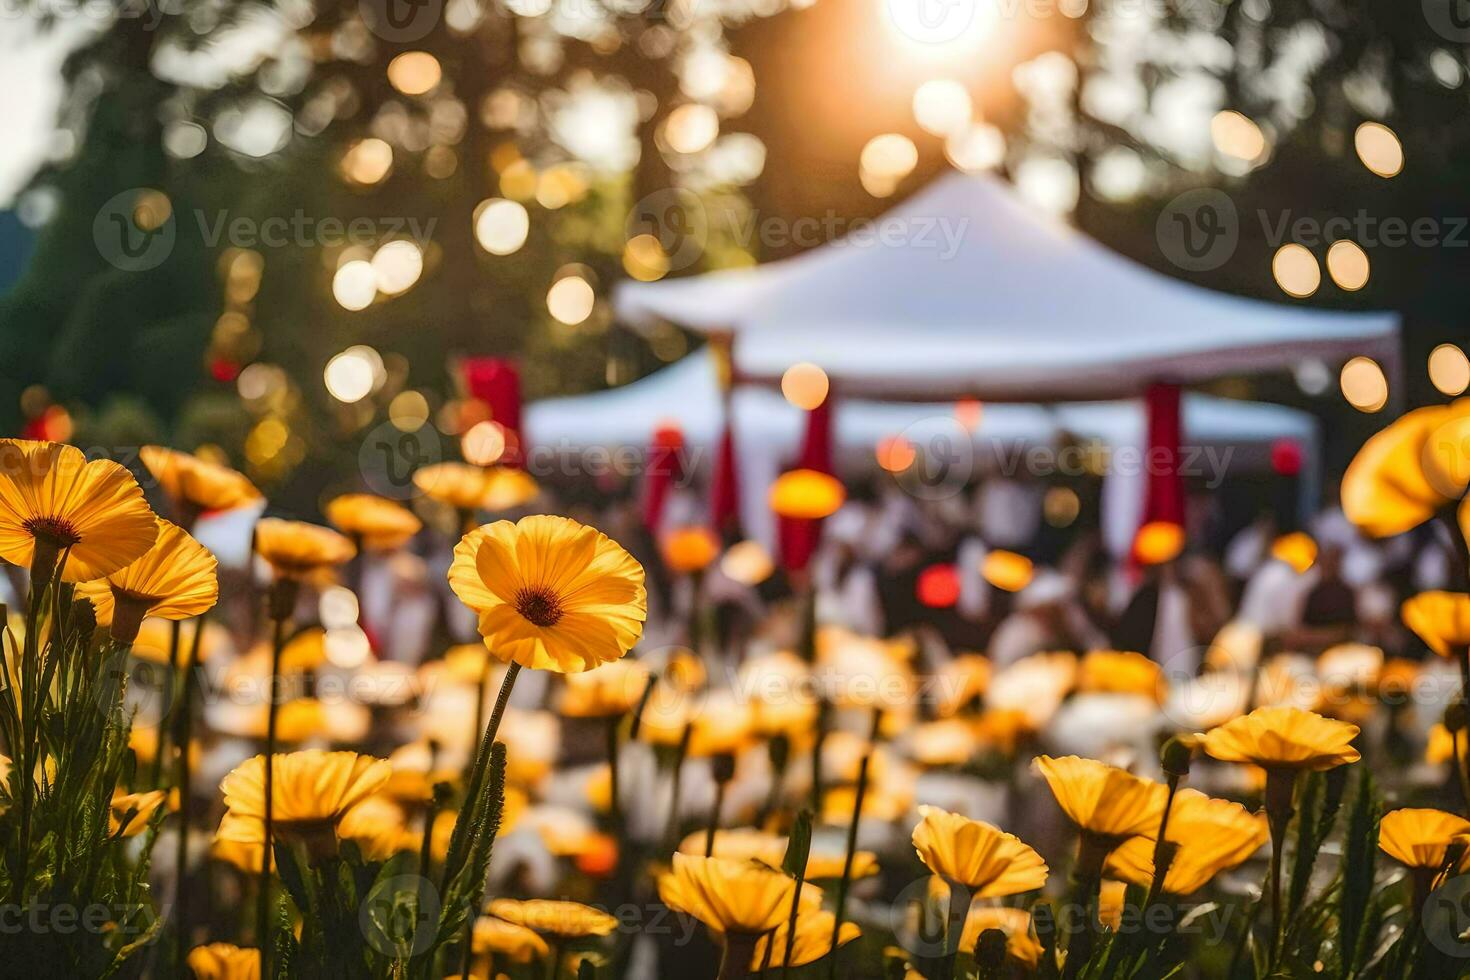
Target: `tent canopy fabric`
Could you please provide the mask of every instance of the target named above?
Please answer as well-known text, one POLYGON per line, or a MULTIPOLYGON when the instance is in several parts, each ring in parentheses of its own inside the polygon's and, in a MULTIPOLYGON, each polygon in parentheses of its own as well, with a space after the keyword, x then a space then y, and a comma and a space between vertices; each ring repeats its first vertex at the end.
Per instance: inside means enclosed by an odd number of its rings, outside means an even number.
MULTIPOLYGON (((976 473, 1013 469, 1024 473, 1029 463, 1020 453, 1031 447, 1054 445, 1064 433, 1114 449, 1142 450, 1147 422, 1141 400, 1047 405, 1008 403, 983 405, 978 425, 968 432, 958 423, 953 402, 888 402, 841 398, 835 404, 834 449, 838 470, 865 472, 875 466, 874 450, 881 441, 899 434, 920 448, 969 439, 968 463, 976 473)), ((706 348, 627 386, 595 393, 534 401, 527 406, 523 420, 532 472, 554 459, 592 450, 645 449, 660 425, 676 425, 683 436, 686 467, 692 472, 709 472, 725 421, 714 359, 706 348)), ((1310 413, 1276 405, 1185 393, 1181 410, 1189 448, 1216 455, 1198 462, 1203 466, 1219 466, 1227 449, 1230 472, 1267 470, 1271 446, 1282 438, 1297 441, 1308 463, 1303 472, 1312 474, 1318 446, 1317 421, 1310 413)), ((765 490, 799 451, 805 415, 770 387, 740 386, 731 395, 739 458, 740 499, 744 526, 759 538, 772 526, 765 490)))
POLYGON ((1340 361, 1361 353, 1377 357, 1391 373, 1397 368, 1399 318, 1394 313, 1350 313, 1242 298, 1201 288, 1140 266, 1061 222, 1034 214, 1001 181, 991 176, 948 173, 886 215, 823 247, 762 267, 652 283, 622 283, 613 296, 617 316, 636 326, 668 321, 700 332, 734 334, 734 369, 744 380, 772 382, 796 361, 820 364, 841 394, 917 401, 976 397, 991 401, 1068 401, 1136 397, 1151 380, 1190 384, 1236 374, 1290 369, 1308 356, 1340 361))

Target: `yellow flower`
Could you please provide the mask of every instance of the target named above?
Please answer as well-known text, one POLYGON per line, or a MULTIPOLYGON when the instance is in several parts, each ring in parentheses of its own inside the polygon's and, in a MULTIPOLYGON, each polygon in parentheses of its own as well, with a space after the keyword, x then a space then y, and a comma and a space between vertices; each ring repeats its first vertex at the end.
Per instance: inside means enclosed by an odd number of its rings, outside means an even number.
POLYGON ((206 511, 233 509, 260 499, 261 493, 246 477, 232 469, 199 458, 190 454, 150 444, 140 449, 140 458, 144 466, 176 508, 187 518, 206 511))
POLYGON ((69 582, 87 581, 112 574, 142 556, 153 544, 157 536, 156 517, 148 507, 140 487, 125 468, 109 460, 88 461, 76 447, 44 442, 4 439, 0 441, 0 557, 23 567, 31 567, 37 555, 46 570, 64 550, 68 554, 61 578, 69 582))
POLYGON ((1071 756, 1056 758, 1041 756, 1034 762, 1064 812, 1084 832, 1117 841, 1133 836, 1156 834, 1168 794, 1166 787, 1095 760, 1071 756))
POLYGON ((479 616, 479 629, 492 656, 503 662, 564 673, 580 672, 622 657, 640 637, 647 609, 643 569, 623 548, 597 530, 562 517, 531 516, 517 522, 501 521, 480 527, 466 535, 456 548, 448 579, 457 596, 479 616))
POLYGON ((525 963, 548 956, 550 951, 547 943, 533 930, 490 916, 482 916, 477 918, 473 927, 471 943, 473 952, 476 956, 490 954, 504 956, 517 963, 525 963))
POLYGON ((1044 950, 1033 933, 1030 914, 1024 910, 1004 907, 977 907, 971 909, 965 922, 959 945, 960 952, 974 953, 981 934, 992 929, 1000 930, 1006 937, 1006 956, 1028 970, 1035 969, 1044 950))
MULTIPOLYGON (((1389 812, 1381 818, 1379 830, 1379 847, 1387 854, 1410 868, 1437 871, 1444 869, 1448 858, 1447 852, 1452 844, 1470 844, 1470 821, 1453 814, 1430 808, 1403 808, 1389 812)), ((1464 870, 1470 862, 1465 856, 1461 858, 1459 870, 1464 870)))
POLYGON ((422 523, 412 512, 397 503, 375 495, 356 493, 338 496, 327 504, 325 511, 328 521, 339 530, 361 542, 363 548, 379 551, 392 550, 402 547, 421 529, 422 523))
POLYGON ((255 550, 271 567, 278 577, 289 579, 303 579, 313 574, 348 561, 357 551, 349 539, 330 529, 303 522, 273 518, 264 518, 255 525, 255 550))
POLYGON ((1302 532, 1293 532, 1276 538, 1271 547, 1271 557, 1286 564, 1299 574, 1303 574, 1311 568, 1316 561, 1318 550, 1316 542, 1308 535, 1302 532))
POLYGON ((1209 731, 1204 737, 1203 747, 1206 754, 1221 761, 1253 763, 1266 769, 1307 770, 1323 771, 1360 760, 1360 753, 1350 745, 1360 732, 1357 726, 1327 718, 1312 712, 1293 707, 1263 707, 1209 731))
POLYGON ((794 879, 756 862, 717 858, 706 858, 677 853, 672 857, 672 869, 658 877, 659 896, 670 909, 690 915, 715 931, 745 935, 758 935, 773 930, 786 920, 795 888, 794 879))
POLYGON ((92 601, 98 624, 111 626, 114 637, 129 642, 135 639, 145 615, 174 621, 191 618, 211 608, 218 601, 217 561, 211 553, 179 526, 158 518, 156 542, 141 557, 105 578, 78 584, 77 595, 92 601))
POLYGON ((1184 529, 1177 523, 1162 521, 1154 521, 1143 525, 1138 531, 1134 540, 1132 552, 1136 561, 1143 565, 1158 565, 1174 560, 1183 550, 1186 542, 1184 529))
POLYGON ((1151 659, 1136 652, 1110 651, 1091 651, 1083 657, 1079 668, 1078 687, 1083 692, 1137 694, 1161 701, 1166 697, 1167 689, 1161 667, 1151 659))
POLYGON ((1470 646, 1470 594, 1429 591, 1413 596, 1404 602, 1401 611, 1403 621, 1433 650, 1441 656, 1466 655, 1466 648, 1470 646))
POLYGON ((449 462, 424 467, 415 472, 413 479, 416 487, 431 498, 461 511, 488 510, 495 512, 525 505, 540 492, 534 478, 522 470, 508 467, 482 467, 463 463, 449 462))
MULTIPOLYGON (((320 844, 334 835, 338 824, 349 810, 384 787, 392 770, 387 761, 351 752, 304 751, 274 755, 272 779, 273 831, 283 840, 320 844)), ((220 784, 227 812, 216 836, 254 845, 264 842, 264 757, 257 755, 234 768, 220 784)))
POLYGON ((1047 880, 1048 868, 1038 853, 1018 838, 987 823, 969 819, 933 806, 921 805, 918 809, 922 819, 912 833, 912 841, 921 860, 933 873, 965 885, 976 898, 1001 897, 1041 889, 1047 880))
POLYGON ((398 804, 380 794, 369 797, 346 812, 338 823, 336 833, 339 840, 355 842, 363 856, 370 861, 384 861, 401 851, 417 851, 420 836, 408 831, 405 811, 398 804))
POLYGON ((830 475, 809 469, 797 469, 782 474, 772 485, 769 492, 769 506, 777 515, 790 519, 821 519, 829 516, 841 507, 846 498, 846 491, 840 481, 830 475))
POLYGON ((980 572, 985 581, 993 587, 1008 592, 1018 592, 1026 587, 1034 576, 1034 566, 1031 560, 1019 554, 1009 551, 997 549, 987 552, 981 563, 980 572))
MULTIPOLYGON (((769 937, 763 937, 756 942, 750 968, 753 973, 761 970, 766 963, 767 943, 772 944, 768 969, 795 968, 813 963, 827 955, 832 946, 832 937, 836 918, 832 912, 813 908, 804 903, 797 913, 795 936, 790 961, 784 961, 788 935, 789 914, 769 937)), ((838 933, 837 946, 842 946, 857 939, 862 934, 860 929, 854 922, 844 921, 838 933)))
POLYGON ((1425 465, 1439 455, 1434 448, 1434 432, 1464 410, 1456 406, 1432 406, 1411 411, 1368 439, 1347 468, 1341 484, 1341 500, 1345 516, 1371 537, 1386 537, 1405 532, 1434 517, 1437 512, 1462 494, 1465 486, 1444 478, 1441 466, 1425 465))
MULTIPOLYGON (((1163 889, 1178 896, 1192 894, 1222 872, 1234 868, 1255 854, 1269 837, 1265 814, 1252 814, 1239 804, 1213 798, 1186 787, 1177 792, 1166 831, 1166 840, 1177 844, 1178 848, 1165 876, 1163 889)), ((1153 854, 1157 840, 1149 835, 1127 840, 1109 855, 1104 868, 1109 876, 1147 888, 1154 876, 1153 854)))
POLYGON ((549 935, 563 939, 609 935, 617 928, 618 920, 605 912, 578 902, 549 900, 518 900, 501 898, 491 901, 488 911, 492 915, 515 925, 523 926, 543 935, 549 935))
POLYGON ((566 675, 564 690, 560 705, 561 714, 567 717, 586 718, 609 718, 624 715, 638 705, 650 676, 647 668, 636 660, 624 659, 607 663, 588 671, 566 675))
POLYGON ((131 793, 115 792, 111 799, 109 819, 109 835, 131 837, 144 833, 155 813, 167 803, 169 794, 163 789, 143 792, 131 793))
POLYGON ((232 944, 220 942, 196 947, 187 955, 187 964, 196 980, 261 980, 261 957, 258 949, 237 947, 232 944))
MULTIPOLYGON (((224 838, 219 835, 227 830, 227 824, 231 829, 247 821, 234 819, 226 813, 210 846, 210 858, 223 862, 247 874, 259 874, 262 865, 263 847, 260 842, 252 843, 224 838)), ((275 869, 274 855, 271 859, 271 871, 275 869)))

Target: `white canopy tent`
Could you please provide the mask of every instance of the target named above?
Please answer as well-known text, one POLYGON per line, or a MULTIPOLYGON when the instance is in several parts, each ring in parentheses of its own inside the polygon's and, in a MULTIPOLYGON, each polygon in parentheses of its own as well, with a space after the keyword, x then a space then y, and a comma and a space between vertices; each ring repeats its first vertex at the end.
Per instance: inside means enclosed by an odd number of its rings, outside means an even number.
POLYGON ((1306 357, 1340 361, 1361 353, 1376 357, 1393 378, 1398 359, 1398 316, 1391 313, 1348 313, 1259 301, 1215 292, 1151 271, 1065 225, 1032 212, 994 176, 949 173, 868 226, 855 226, 847 237, 794 257, 751 269, 662 282, 621 284, 614 296, 615 312, 633 326, 668 321, 699 332, 731 334, 737 378, 773 382, 795 361, 815 361, 845 395, 920 400, 978 397, 990 402, 1107 399, 1136 396, 1151 382, 1196 383, 1228 375, 1290 369, 1306 357))
MULTIPOLYGON (((590 450, 645 450, 656 427, 665 422, 678 424, 690 467, 708 473, 725 421, 714 361, 706 349, 640 380, 616 389, 579 396, 541 400, 527 405, 523 426, 533 472, 569 455, 583 456, 590 450)), ((1072 403, 1049 406, 1022 403, 985 405, 978 424, 969 434, 976 471, 1024 463, 1016 453, 1028 448, 1054 445, 1063 432, 1117 449, 1142 445, 1146 420, 1139 400, 1102 403, 1072 403)), ((1199 447, 1203 469, 1226 465, 1231 473, 1266 469, 1271 445, 1281 439, 1293 439, 1304 451, 1304 473, 1314 473, 1318 441, 1316 421, 1310 414, 1280 406, 1233 400, 1193 393, 1185 395, 1182 409, 1191 447, 1199 447)), ((774 523, 764 501, 769 484, 798 451, 804 428, 803 414, 768 386, 738 388, 732 397, 736 437, 741 454, 741 519, 748 532, 769 544, 774 538, 774 523)), ((833 437, 838 466, 851 473, 874 468, 876 448, 881 441, 899 434, 920 447, 934 439, 963 437, 952 402, 917 403, 843 399, 836 403, 833 437)), ((1132 494, 1132 473, 1117 469, 1110 477, 1109 501, 1132 494)), ((1111 505, 1105 523, 1131 519, 1111 505)), ((1131 535, 1131 524, 1119 533, 1131 535)))

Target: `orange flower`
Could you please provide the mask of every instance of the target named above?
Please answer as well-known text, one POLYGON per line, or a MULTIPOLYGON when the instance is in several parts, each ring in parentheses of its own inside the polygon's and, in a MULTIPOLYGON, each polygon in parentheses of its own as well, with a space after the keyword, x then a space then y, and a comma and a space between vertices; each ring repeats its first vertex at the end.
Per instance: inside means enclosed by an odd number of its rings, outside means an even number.
POLYGON ((1129 837, 1156 834, 1168 794, 1165 785, 1145 780, 1099 761, 1072 756, 1057 758, 1042 755, 1034 761, 1065 814, 1084 832, 1119 842, 1129 837))
POLYGON ((566 684, 560 706, 561 713, 568 717, 591 718, 606 718, 624 715, 638 705, 650 677, 647 668, 637 661, 626 658, 607 663, 588 671, 566 675, 566 684))
POLYGON ((233 509, 260 500, 261 494, 249 479, 234 470, 186 453, 155 445, 141 447, 140 460, 168 498, 181 518, 187 523, 202 512, 233 509))
POLYGON ((507 922, 528 928, 542 935, 550 935, 564 939, 609 935, 617 928, 618 920, 605 912, 578 902, 546 900, 517 900, 501 898, 493 900, 489 907, 490 914, 507 922))
POLYGON ((841 507, 846 498, 846 491, 841 482, 829 475, 810 469, 796 469, 783 474, 772 484, 769 494, 769 505, 777 515, 790 519, 821 519, 829 516, 841 507))
POLYGON ((214 556, 181 528, 165 520, 157 519, 157 540, 146 553, 130 564, 102 579, 80 584, 77 588, 77 595, 92 601, 99 625, 111 625, 113 637, 129 643, 136 637, 145 615, 170 620, 180 620, 198 616, 213 606, 218 599, 217 562, 214 556))
MULTIPOLYGON (((1387 854, 1410 868, 1437 872, 1445 868, 1450 847, 1455 844, 1470 844, 1470 822, 1456 815, 1435 809, 1401 808, 1384 815, 1380 821, 1379 846, 1387 854)), ((1470 863, 1470 853, 1460 860, 1459 870, 1464 870, 1470 863)))
POLYGON ((1346 470, 1341 485, 1342 507, 1347 518, 1372 537, 1385 537, 1403 533, 1434 517, 1438 511, 1464 494, 1465 484, 1433 461, 1447 456, 1436 449, 1435 432, 1465 410, 1461 402, 1451 406, 1432 406, 1411 411, 1368 439, 1346 470))
POLYGON ((1350 745, 1360 732, 1357 726, 1294 707, 1263 707, 1209 731, 1204 737, 1203 747, 1206 754, 1222 761, 1250 763, 1268 769, 1323 771, 1360 760, 1360 753, 1350 745))
POLYGON ((157 538, 157 520, 144 499, 141 489, 126 468, 109 460, 88 461, 78 448, 53 443, 5 439, 0 440, 0 558, 27 568, 35 566, 47 574, 63 551, 67 555, 61 578, 68 582, 82 582, 110 575, 144 555, 157 538))
POLYGON ((720 546, 719 540, 712 531, 704 527, 687 527, 674 530, 664 535, 660 543, 662 555, 667 568, 678 575, 702 571, 708 567, 719 554, 720 546))
POLYGON ((622 547, 597 530, 562 517, 531 516, 514 523, 502 520, 467 533, 456 548, 448 579, 456 596, 479 615, 479 629, 492 656, 503 662, 564 673, 580 672, 622 657, 640 637, 647 608, 643 569, 622 547))
POLYGON ((359 540, 365 549, 378 551, 394 550, 403 546, 421 529, 422 523, 415 515, 404 507, 390 500, 370 494, 355 493, 338 496, 327 504, 325 512, 329 522, 344 533, 359 540))
POLYGON ((1465 655, 1470 643, 1470 595, 1437 591, 1421 593, 1406 600, 1401 609, 1402 620, 1433 650, 1441 656, 1465 655))
MULTIPOLYGON (((714 931, 754 936, 772 931, 786 921, 795 889, 795 880, 760 863, 719 858, 706 858, 676 853, 672 857, 672 869, 658 877, 659 896, 668 907, 696 918, 714 931)), ((803 888, 803 900, 811 892, 819 890, 803 888)))
POLYGON ((1006 937, 1006 957, 1028 970, 1034 970, 1040 961, 1043 948, 1033 933, 1031 915, 1023 909, 1000 907, 977 907, 970 910, 964 926, 959 945, 960 952, 974 953, 982 933, 994 929, 1003 932, 1006 937))
POLYGON ((912 841, 921 860, 935 874, 960 883, 971 889, 977 898, 1002 897, 1040 889, 1045 885, 1048 869, 1041 856, 1018 838, 984 822, 972 820, 933 806, 922 805, 918 808, 922 819, 912 832, 912 841))
POLYGON ((521 470, 507 467, 486 468, 463 463, 449 462, 424 467, 415 472, 413 479, 416 487, 431 498, 465 512, 479 510, 501 511, 528 504, 539 492, 539 487, 533 477, 521 470))
POLYGON ((228 943, 213 943, 192 949, 187 957, 187 964, 196 980, 261 980, 261 957, 258 949, 238 947, 228 943))
MULTIPOLYGON (((274 756, 272 787, 274 832, 283 840, 304 840, 310 843, 335 836, 337 824, 350 809, 382 788, 392 772, 387 761, 356 753, 309 750, 274 756)), ((264 757, 257 755, 233 769, 220 784, 227 811, 216 836, 248 844, 261 844, 264 834, 264 757)))
POLYGON ((279 578, 290 579, 303 579, 322 570, 344 563, 354 557, 356 550, 352 542, 342 535, 329 529, 304 522, 274 518, 264 518, 257 523, 255 533, 255 547, 258 554, 268 563, 279 578))
MULTIPOLYGON (((1252 814, 1236 803, 1212 798, 1195 790, 1185 788, 1179 790, 1174 801, 1166 833, 1166 840, 1178 846, 1166 873, 1163 888, 1172 895, 1189 895, 1201 888, 1221 872, 1234 868, 1255 854, 1269 837, 1264 814, 1252 814)), ((1147 888, 1151 883, 1155 872, 1153 857, 1156 842, 1154 836, 1138 836, 1126 841, 1109 855, 1104 868, 1109 876, 1147 888)))

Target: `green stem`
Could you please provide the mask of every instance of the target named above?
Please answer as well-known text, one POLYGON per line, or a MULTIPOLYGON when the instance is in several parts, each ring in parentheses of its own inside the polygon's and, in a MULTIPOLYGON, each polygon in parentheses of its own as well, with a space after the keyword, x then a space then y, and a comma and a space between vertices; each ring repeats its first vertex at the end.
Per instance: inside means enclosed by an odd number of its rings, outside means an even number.
MULTIPOLYGON (((830 958, 828 969, 829 977, 836 977, 837 959, 836 954, 842 925, 845 917, 845 908, 852 877, 860 821, 869 780, 869 772, 872 755, 870 750, 860 762, 855 792, 854 805, 847 832, 843 869, 836 894, 833 929, 828 953, 830 958)), ((795 934, 794 927, 788 934, 788 944, 795 934)))
POLYGON ((744 980, 749 974, 750 965, 759 936, 734 933, 727 933, 717 980, 744 980))
POLYGON ((1068 979, 1078 976, 1090 958, 1100 929, 1098 910, 1102 868, 1108 849, 1106 841, 1084 830, 1080 836, 1077 862, 1074 871, 1074 906, 1083 909, 1083 921, 1077 931, 1069 937, 1064 975, 1068 979))
POLYGON ((263 781, 264 785, 263 842, 257 901, 257 942, 260 949, 262 979, 269 980, 273 940, 270 917, 271 871, 272 864, 274 807, 273 798, 273 774, 279 701, 278 680, 287 624, 287 620, 282 617, 274 619, 271 669, 268 681, 268 706, 263 781))
MULTIPOLYGON (((167 672, 164 679, 165 689, 171 696, 174 691, 179 671, 179 660, 182 650, 182 620, 173 620, 170 625, 170 652, 167 672)), ((153 789, 162 788, 162 772, 166 743, 167 726, 160 716, 157 733, 158 742, 151 768, 149 786, 153 789)))
POLYGON ((1265 802, 1272 848, 1270 857, 1269 886, 1272 914, 1272 937, 1268 960, 1269 968, 1274 969, 1279 955, 1285 927, 1285 917, 1281 902, 1281 873, 1286 835, 1294 810, 1295 773, 1291 770, 1272 769, 1267 771, 1265 802))
POLYGON ((192 735, 192 718, 194 670, 197 664, 206 623, 207 611, 195 619, 196 627, 182 676, 181 702, 175 720, 177 728, 174 741, 177 752, 177 782, 180 804, 176 856, 176 899, 179 910, 176 928, 176 967, 182 970, 188 949, 186 878, 191 788, 191 775, 189 751, 192 735))

